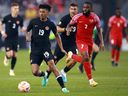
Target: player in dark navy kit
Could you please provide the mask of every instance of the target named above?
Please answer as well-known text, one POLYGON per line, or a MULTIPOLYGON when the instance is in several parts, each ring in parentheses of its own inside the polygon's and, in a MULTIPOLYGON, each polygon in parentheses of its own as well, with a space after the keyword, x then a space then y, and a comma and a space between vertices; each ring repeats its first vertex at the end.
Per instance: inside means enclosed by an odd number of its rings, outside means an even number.
POLYGON ((8 15, 4 17, 2 21, 1 22, 0 27, 1 25, 1 33, 4 39, 5 39, 5 43, 6 55, 4 59, 4 65, 7 66, 8 64, 8 59, 11 59, 11 68, 9 74, 11 76, 15 76, 14 69, 17 59, 16 52, 17 54, 18 40, 18 29, 20 25, 21 30, 19 31, 23 31, 24 30, 23 25, 23 21, 22 17, 18 15, 19 13, 19 5, 16 3, 12 3, 11 6, 11 14, 8 15), (3 31, 2 26, 4 23, 5 25, 5 31, 3 31))
MULTIPOLYGON (((57 26, 57 31, 61 33, 60 35, 62 40, 62 45, 63 43, 64 50, 66 50, 66 52, 71 51, 75 54, 77 54, 77 49, 75 40, 76 30, 76 26, 73 26, 73 29, 70 36, 67 36, 66 33, 66 28, 73 16, 77 14, 78 12, 78 5, 74 3, 71 3, 69 9, 69 14, 68 14, 61 18, 61 20, 60 20, 58 25, 57 26)), ((67 79, 64 77, 66 77, 66 73, 74 66, 76 62, 73 60, 70 61, 70 62, 66 64, 67 66, 65 68, 61 70, 61 74, 63 78, 63 81, 66 82, 67 82, 67 79)), ((54 56, 55 63, 58 64, 56 63, 66 55, 62 52, 61 51, 61 50, 58 44, 57 44, 55 49, 54 56)), ((47 71, 48 74, 46 82, 47 81, 48 83, 49 74, 50 76, 51 72, 49 68, 47 71)))
POLYGON ((45 61, 48 65, 50 69, 51 69, 55 76, 62 89, 62 92, 66 93, 69 92, 65 87, 64 83, 62 79, 62 77, 59 72, 55 65, 54 60, 54 56, 53 56, 50 48, 51 46, 50 42, 49 37, 51 31, 53 32, 55 36, 61 50, 64 54, 67 54, 65 50, 64 51, 60 36, 59 35, 57 32, 56 26, 55 25, 48 17, 49 11, 50 13, 51 7, 49 5, 45 4, 41 4, 40 6, 39 4, 39 17, 35 18, 36 19, 31 20, 27 28, 26 38, 27 40, 31 39, 29 37, 30 31, 32 31, 31 42, 31 50, 30 57, 32 69, 32 72, 34 76, 43 77, 44 80, 47 76, 47 73, 39 70, 40 65, 43 60, 45 60, 45 61))

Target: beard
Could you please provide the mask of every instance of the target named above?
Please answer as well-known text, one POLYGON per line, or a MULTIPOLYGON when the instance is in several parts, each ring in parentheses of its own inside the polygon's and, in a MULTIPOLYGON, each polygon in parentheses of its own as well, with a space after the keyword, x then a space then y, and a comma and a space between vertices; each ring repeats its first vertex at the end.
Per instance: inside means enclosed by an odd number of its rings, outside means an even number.
POLYGON ((83 15, 84 15, 88 17, 90 14, 90 10, 85 10, 87 11, 83 11, 83 15))

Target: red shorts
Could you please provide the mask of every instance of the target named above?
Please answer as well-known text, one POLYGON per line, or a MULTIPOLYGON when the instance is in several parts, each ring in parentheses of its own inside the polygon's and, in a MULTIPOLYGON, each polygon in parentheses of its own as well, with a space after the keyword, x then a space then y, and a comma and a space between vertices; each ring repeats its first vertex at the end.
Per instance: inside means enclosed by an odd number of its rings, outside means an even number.
POLYGON ((111 37, 110 40, 111 45, 113 45, 121 47, 122 45, 122 38, 115 38, 111 37))
POLYGON ((78 41, 76 42, 77 46, 77 47, 80 52, 80 53, 85 52, 87 52, 89 57, 91 57, 92 51, 93 44, 92 46, 92 44, 90 45, 86 43, 83 41, 78 41))

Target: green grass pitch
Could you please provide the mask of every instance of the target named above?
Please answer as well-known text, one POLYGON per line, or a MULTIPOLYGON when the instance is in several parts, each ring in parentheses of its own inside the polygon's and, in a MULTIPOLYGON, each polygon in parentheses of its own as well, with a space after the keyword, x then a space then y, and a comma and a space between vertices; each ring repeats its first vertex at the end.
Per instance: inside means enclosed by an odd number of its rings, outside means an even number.
MULTIPOLYGON (((4 53, 5 52, 0 52, 0 96, 128 96, 128 52, 122 52, 121 54, 120 65, 117 67, 116 68, 111 66, 110 59, 110 52, 100 52, 96 59, 95 64, 96 62, 96 71, 93 71, 93 75, 94 79, 100 84, 97 87, 93 88, 89 86, 87 78, 85 74, 86 73, 82 74, 80 73, 77 68, 78 64, 68 73, 67 78, 68 76, 68 81, 66 84, 67 87, 70 91, 70 93, 66 94, 62 93, 60 88, 53 74, 51 74, 51 76, 49 79, 48 85, 46 87, 42 87, 41 84, 41 78, 35 77, 32 75, 31 71, 31 67, 29 63, 29 55, 28 51, 25 51, 23 50, 18 52, 18 58, 17 63, 15 68, 15 72, 16 76, 14 77, 10 77, 8 73, 9 73, 10 65, 8 67, 4 67, 3 63, 4 53), (23 93, 19 92, 17 86, 20 81, 24 81, 23 80, 30 82, 31 88, 30 92, 26 93, 23 93)), ((59 69, 60 71, 65 65, 65 63, 64 59, 60 61, 57 66, 59 69)), ((46 66, 45 62, 41 67, 41 69, 45 71, 46 67, 46 66)))

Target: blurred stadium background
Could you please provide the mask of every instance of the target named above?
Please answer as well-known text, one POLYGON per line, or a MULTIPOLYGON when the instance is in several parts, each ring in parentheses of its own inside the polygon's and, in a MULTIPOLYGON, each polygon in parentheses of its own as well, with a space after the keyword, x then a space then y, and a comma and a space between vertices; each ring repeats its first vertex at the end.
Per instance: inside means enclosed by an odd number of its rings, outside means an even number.
MULTIPOLYGON (((78 3, 79 7, 79 12, 83 11, 82 10, 82 6, 85 1, 89 1, 87 0, 0 0, 0 19, 6 15, 10 12, 10 6, 11 2, 18 2, 20 5, 20 14, 24 17, 25 21, 24 24, 27 26, 29 20, 34 17, 37 16, 37 6, 42 3, 47 3, 51 5, 52 7, 52 12, 50 14, 49 18, 50 18, 57 24, 59 19, 67 13, 68 13, 68 8, 70 3, 74 2, 78 3)), ((120 7, 122 11, 122 15, 128 19, 128 4, 128 0, 88 0, 91 1, 93 4, 93 8, 94 10, 100 18, 101 19, 101 23, 104 30, 103 33, 104 37, 105 36, 107 28, 107 26, 108 18, 114 14, 114 11, 116 7, 120 7)), ((21 49, 25 49, 29 46, 28 45, 25 41, 25 38, 23 33, 19 33, 20 37, 19 44, 21 49)), ((124 50, 128 50, 128 45, 126 45, 126 41, 124 39, 123 42, 122 49, 124 50)), ((0 48, 4 49, 3 48, 4 44, 3 41, 3 40, 1 37, 0 44, 0 48)), ((109 45, 108 40, 106 43, 105 41, 106 48, 109 49, 109 45)), ((53 41, 52 46, 54 49, 55 41, 54 43, 54 38, 50 38, 53 39, 50 41, 53 41)))

